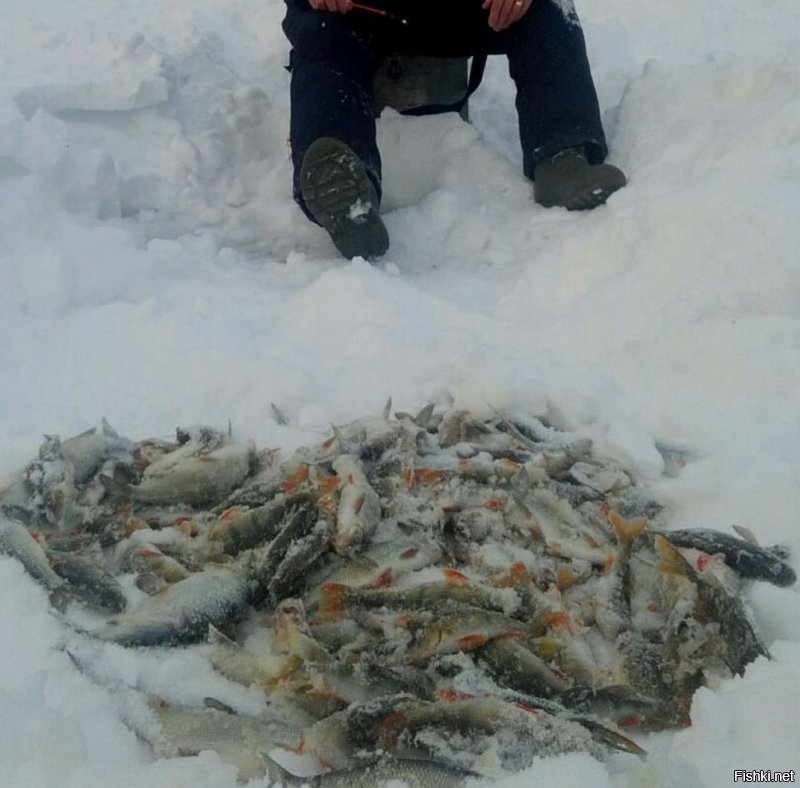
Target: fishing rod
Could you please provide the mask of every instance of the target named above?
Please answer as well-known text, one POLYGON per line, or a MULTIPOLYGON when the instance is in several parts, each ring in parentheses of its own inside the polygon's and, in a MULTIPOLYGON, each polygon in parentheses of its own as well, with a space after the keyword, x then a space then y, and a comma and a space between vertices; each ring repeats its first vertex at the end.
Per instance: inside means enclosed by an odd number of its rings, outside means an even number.
POLYGON ((408 19, 397 15, 389 11, 359 2, 350 2, 351 9, 379 16, 385 19, 406 26, 410 25, 408 19))

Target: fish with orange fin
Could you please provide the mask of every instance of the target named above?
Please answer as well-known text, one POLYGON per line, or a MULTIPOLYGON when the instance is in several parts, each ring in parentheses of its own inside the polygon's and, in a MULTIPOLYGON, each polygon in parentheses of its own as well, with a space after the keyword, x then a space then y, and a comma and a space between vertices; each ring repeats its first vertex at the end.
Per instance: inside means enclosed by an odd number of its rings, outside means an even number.
POLYGON ((307 493, 301 492, 289 495, 281 495, 261 506, 244 511, 235 508, 222 513, 212 525, 207 534, 207 539, 225 553, 234 556, 276 537, 293 507, 297 505, 310 503, 312 497, 307 493))
POLYGON ((244 686, 256 685, 262 689, 273 685, 282 676, 286 675, 287 667, 287 656, 257 651, 246 647, 232 640, 215 627, 210 625, 208 635, 208 649, 211 666, 225 677, 244 686))
POLYGON ((702 684, 707 666, 713 663, 733 674, 741 674, 748 663, 760 656, 770 655, 738 593, 731 593, 712 578, 704 578, 665 536, 657 534, 653 541, 658 558, 655 566, 659 578, 654 587, 654 598, 658 606, 657 618, 661 623, 657 630, 662 654, 662 663, 674 686, 673 694, 688 702, 695 689, 702 684))
POLYGON ((500 637, 524 636, 531 629, 526 623, 497 613, 483 610, 475 611, 466 611, 441 616, 432 624, 426 626, 415 635, 414 642, 407 652, 407 658, 414 664, 420 665, 425 663, 435 656, 475 650, 500 637))
POLYGON ((494 587, 499 588, 523 588, 532 582, 531 576, 526 564, 522 561, 515 561, 506 572, 500 574, 493 578, 491 582, 494 587))
POLYGON ((300 463, 297 467, 289 472, 284 478, 280 485, 283 492, 287 494, 297 492, 299 488, 309 480, 309 465, 306 463, 300 463))
POLYGON ((608 571, 613 580, 609 598, 608 612, 615 620, 609 621, 604 617, 605 609, 594 617, 605 636, 614 636, 623 628, 629 626, 631 614, 631 582, 630 559, 634 543, 644 532, 648 521, 646 517, 626 519, 613 510, 608 510, 607 517, 613 528, 618 544, 618 550, 608 571))
MULTIPOLYGON (((707 530, 666 532, 668 516, 626 470, 544 419, 487 415, 487 405, 453 402, 412 415, 384 412, 332 428, 332 436, 321 445, 263 451, 207 428, 179 431, 176 444, 133 445, 99 465, 107 446, 129 444, 87 433, 63 443, 48 438, 40 456, 0 498, 0 551, 12 554, 61 601, 68 587, 99 589, 102 570, 141 573, 136 584, 150 595, 96 628, 95 636, 120 647, 179 646, 210 637, 197 651, 222 675, 251 687, 258 701, 266 694, 265 717, 280 712, 298 723, 305 751, 333 770, 310 781, 319 785, 372 785, 391 774, 373 767, 382 757, 450 759, 469 769, 519 771, 539 754, 576 751, 602 755, 608 747, 639 755, 638 747, 604 720, 651 728, 686 724, 694 692, 703 685, 742 672, 749 661, 768 654, 739 595, 744 579, 762 579, 784 587, 796 580, 785 547, 760 547, 745 528, 730 536, 707 530)), ((224 745, 252 753, 251 726, 238 724, 229 706, 217 705, 206 713, 164 715, 166 724, 207 725, 224 745)), ((97 601, 125 601, 109 587, 97 601)))
POLYGON ((658 556, 658 561, 656 565, 656 569, 664 574, 682 577, 687 577, 688 571, 688 564, 674 545, 664 536, 660 534, 656 534, 654 538, 654 546, 658 556))
POLYGON ((337 510, 333 546, 337 552, 345 554, 356 548, 371 537, 377 527, 382 515, 380 499, 370 484, 359 461, 349 454, 342 454, 334 460, 333 466, 340 480, 340 496, 337 510))
POLYGON ((732 593, 719 583, 703 576, 687 560, 665 535, 657 534, 654 542, 660 557, 658 568, 663 572, 688 578, 694 587, 696 598, 694 606, 694 616, 700 625, 711 621, 719 626, 720 638, 716 640, 721 657, 732 673, 743 674, 745 666, 761 655, 769 657, 769 651, 758 633, 751 616, 737 593, 732 593))
POLYGON ((628 519, 624 518, 614 510, 608 509, 607 517, 613 528, 618 541, 621 546, 625 546, 629 551, 635 541, 645 530, 647 523, 647 517, 639 517, 628 519))
POLYGON ((553 556, 568 559, 579 559, 588 561, 595 566, 604 566, 615 550, 611 545, 600 543, 581 515, 570 503, 547 488, 535 486, 527 473, 520 472, 519 477, 515 481, 512 495, 517 507, 526 515, 530 522, 529 529, 544 541, 548 553, 553 556))
MULTIPOLYGON (((501 764, 519 768, 530 764, 536 756, 580 750, 600 755, 605 745, 594 745, 592 734, 583 726, 566 716, 557 716, 539 707, 529 706, 514 699, 507 700, 497 696, 448 693, 444 699, 399 703, 394 711, 373 722, 372 728, 379 736, 374 745, 391 752, 408 748, 424 748, 435 758, 457 742, 461 754, 485 752, 487 746, 493 746, 501 764), (506 741, 514 741, 510 748, 506 741)), ((481 762, 479 758, 466 764, 476 766, 481 762)))
POLYGON ((313 637, 306 621, 305 609, 301 599, 284 599, 276 607, 274 630, 279 647, 287 654, 291 656, 297 656, 305 662, 320 663, 328 663, 331 659, 330 653, 313 637))
POLYGON ((720 554, 724 556, 725 563, 742 578, 766 581, 781 587, 788 587, 796 582, 796 573, 786 561, 787 553, 782 547, 763 547, 754 542, 752 535, 748 531, 739 529, 739 533, 747 534, 747 539, 738 538, 726 533, 709 529, 687 529, 664 532, 663 535, 675 546, 681 548, 692 548, 709 555, 720 554))
POLYGON ((341 556, 322 570, 321 576, 309 578, 309 585, 325 582, 341 583, 348 586, 379 589, 392 587, 402 578, 413 572, 434 564, 442 559, 443 551, 437 543, 422 533, 410 538, 370 545, 358 556, 341 556))
MULTIPOLYGON (((530 692, 499 688, 492 688, 487 691, 479 691, 475 694, 466 693, 452 689, 436 691, 435 696, 438 700, 463 700, 475 697, 485 697, 496 698, 512 704, 520 710, 545 713, 575 722, 590 731, 594 740, 619 751, 631 753, 643 758, 648 753, 631 739, 613 728, 600 722, 595 716, 584 714, 577 714, 557 701, 530 694, 530 692)), ((519 641, 498 641, 497 642, 516 643, 519 641)))
MULTIPOLYGON (((106 500, 110 503, 132 502, 143 505, 159 505, 181 503, 192 506, 212 505, 220 502, 244 481, 253 468, 256 455, 254 446, 251 442, 237 443, 232 442, 209 451, 202 445, 187 456, 183 453, 185 446, 169 454, 162 459, 148 466, 138 484, 130 484, 102 474, 97 477, 106 490, 106 500)), ((194 441, 190 441, 185 445, 193 447, 194 441)))
POLYGON ((565 674, 533 651, 523 638, 501 638, 491 641, 482 649, 480 656, 494 676, 509 686, 527 693, 549 697, 565 692, 572 684, 572 680, 565 674))
POLYGON ((340 583, 325 583, 320 588, 322 596, 318 614, 323 620, 334 620, 342 615, 347 607, 379 608, 384 607, 396 610, 411 610, 428 609, 433 611, 447 609, 457 606, 469 606, 489 610, 509 613, 514 612, 519 603, 519 597, 509 589, 488 589, 471 581, 463 572, 446 567, 443 571, 445 581, 424 583, 402 590, 375 588, 352 588, 340 583))

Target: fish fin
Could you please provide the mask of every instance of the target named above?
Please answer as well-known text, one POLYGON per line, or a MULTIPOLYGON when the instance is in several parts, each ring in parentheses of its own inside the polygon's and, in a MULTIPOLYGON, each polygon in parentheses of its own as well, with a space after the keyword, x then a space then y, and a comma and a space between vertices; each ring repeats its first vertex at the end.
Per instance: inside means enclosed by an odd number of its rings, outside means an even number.
POLYGON ((444 481, 444 473, 440 470, 432 468, 423 467, 414 469, 413 474, 413 482, 416 483, 426 484, 432 487, 439 485, 444 481))
POLYGON ((300 786, 308 783, 308 781, 293 774, 278 763, 271 756, 262 750, 259 754, 264 764, 269 778, 272 783, 279 783, 285 786, 300 786))
POLYGON ((392 399, 389 395, 382 411, 382 416, 383 420, 389 420, 391 414, 392 406, 392 399))
POLYGON ((488 642, 488 638, 486 634, 482 633, 472 633, 458 638, 457 642, 460 650, 465 651, 473 650, 482 646, 488 642))
POLYGON ((647 522, 647 517, 641 517, 626 519, 613 510, 609 510, 608 515, 608 519, 612 526, 618 541, 623 545, 630 545, 640 536, 645 529, 647 522))
POLYGON ((382 743, 391 746, 395 744, 400 733, 405 726, 407 715, 402 711, 396 711, 389 714, 375 724, 375 729, 382 743))
POLYGON ((101 428, 102 434, 108 437, 115 439, 119 439, 120 437, 119 433, 115 430, 104 416, 101 420, 101 428))
POLYGON ((442 570, 445 578, 449 583, 459 584, 463 583, 466 584, 470 582, 470 578, 465 574, 458 570, 450 567, 447 567, 442 570))
POLYGON ((329 582, 331 583, 325 583, 319 588, 322 595, 322 600, 318 609, 317 618, 322 621, 331 621, 340 618, 343 614, 347 601, 351 589, 345 584, 329 582))
POLYGON ((536 707, 525 703, 521 701, 511 701, 511 705, 517 709, 524 712, 532 714, 536 714, 541 713, 542 709, 536 707))
POLYGON ((347 451, 347 442, 342 433, 336 425, 332 424, 331 423, 331 427, 335 441, 338 443, 339 447, 342 451, 347 451))
POLYGON ((413 421, 417 426, 423 429, 427 429, 434 410, 434 403, 428 403, 414 416, 413 421))
POLYGON ((235 715, 237 714, 236 710, 231 706, 216 698, 208 696, 203 699, 204 708, 220 711, 228 714, 235 715))
POLYGON ((537 623, 544 625, 547 630, 559 627, 563 628, 572 633, 573 631, 572 620, 569 614, 566 610, 560 610, 552 611, 542 610, 536 617, 537 623))
POLYGON ((218 629, 213 624, 209 624, 208 637, 208 642, 214 645, 224 646, 240 650, 241 646, 218 629))
POLYGON ((517 588, 522 585, 529 583, 531 580, 530 574, 525 564, 521 561, 517 561, 512 564, 507 572, 501 574, 491 581, 491 585, 496 588, 517 588))
POLYGON ((498 424, 502 425, 508 433, 525 446, 538 451, 541 447, 532 439, 524 434, 516 424, 501 410, 489 403, 489 406, 498 418, 498 424))
POLYGON ((272 414, 274 419, 277 424, 281 426, 285 426, 289 424, 289 420, 285 414, 281 411, 275 403, 270 403, 272 414))
POLYGON ((392 584, 392 567, 388 567, 381 572, 369 583, 369 587, 374 588, 384 588, 392 584))
MULTIPOLYGON (((320 480, 316 481, 316 492, 320 497, 330 495, 339 487, 341 480, 337 473, 332 475, 325 477, 320 480)), ((319 503, 319 498, 317 502, 319 503)))
POLYGON ((534 650, 536 654, 544 659, 555 659, 560 655, 562 648, 560 643, 554 638, 546 636, 536 638, 534 645, 534 650))
POLYGON ((434 694, 435 698, 440 701, 447 702, 455 700, 462 700, 471 699, 475 697, 474 695, 451 688, 442 688, 435 690, 434 694))
POLYGON ((639 713, 632 713, 616 720, 616 726, 623 728, 632 728, 641 726, 645 721, 645 717, 639 713))
POLYGON ((309 479, 309 465, 306 463, 301 463, 296 469, 288 474, 283 480, 280 485, 282 490, 287 494, 296 492, 299 487, 309 479))
POLYGON ((744 540, 754 545, 759 546, 758 541, 751 529, 747 528, 747 527, 734 524, 732 527, 735 532, 744 540))
POLYGON ((559 591, 563 591, 570 587, 578 580, 577 576, 572 569, 564 568, 558 568, 556 575, 556 586, 559 591))
POLYGON ((589 730, 594 740, 602 743, 611 748, 637 755, 640 758, 645 759, 647 755, 647 751, 642 748, 628 737, 592 719, 580 716, 572 718, 573 720, 589 730))
POLYGON ((659 556, 659 560, 656 566, 659 571, 668 574, 687 576, 687 563, 676 547, 669 542, 667 538, 660 534, 656 534, 654 541, 655 548, 659 556))

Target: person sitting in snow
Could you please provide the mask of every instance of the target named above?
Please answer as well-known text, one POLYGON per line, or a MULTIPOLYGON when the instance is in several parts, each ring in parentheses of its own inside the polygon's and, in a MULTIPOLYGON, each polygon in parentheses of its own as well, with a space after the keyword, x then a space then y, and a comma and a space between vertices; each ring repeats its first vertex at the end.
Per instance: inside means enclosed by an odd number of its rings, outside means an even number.
POLYGON ((525 176, 534 181, 534 199, 544 207, 561 206, 571 210, 594 208, 627 183, 622 171, 605 162, 607 146, 581 28, 571 0, 482 0, 381 0, 362 0, 369 8, 353 0, 288 0, 283 29, 291 45, 291 115, 290 138, 294 170, 294 198, 309 218, 323 227, 343 256, 375 259, 387 251, 390 237, 380 216, 381 162, 377 147, 373 99, 373 77, 386 56, 393 53, 442 57, 461 57, 506 54, 515 89, 525 176))

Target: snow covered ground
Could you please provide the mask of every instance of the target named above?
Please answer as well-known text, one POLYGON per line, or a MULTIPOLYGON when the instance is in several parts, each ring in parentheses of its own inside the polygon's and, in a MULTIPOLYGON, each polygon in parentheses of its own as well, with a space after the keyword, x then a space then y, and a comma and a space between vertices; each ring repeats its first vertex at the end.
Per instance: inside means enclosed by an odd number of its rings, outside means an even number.
MULTIPOLYGON (((379 412, 389 394, 398 409, 414 410, 430 400, 484 411, 492 406, 536 413, 587 435, 626 464, 670 511, 675 527, 750 527, 766 545, 782 541, 800 556, 800 226, 800 5, 794 0, 581 0, 580 6, 614 161, 631 181, 607 206, 585 215, 541 209, 521 174, 511 87, 502 61, 491 63, 467 125, 455 117, 405 118, 388 113, 380 120, 390 251, 378 265, 339 260, 323 231, 307 222, 291 201, 288 150, 288 83, 281 0, 3 0, 0 14, 0 481, 32 458, 44 433, 76 434, 106 418, 125 436, 169 435, 177 424, 227 424, 262 445, 291 446, 317 438, 332 423, 379 412), (693 459, 675 479, 666 477, 656 444, 682 449, 693 459), (270 402, 292 418, 288 428, 274 422, 270 402)), ((159 761, 121 724, 113 695, 78 673, 60 647, 64 636, 41 592, 14 561, 2 557, 0 568, 0 785, 22 787, 229 788, 235 774, 214 755, 159 761)), ((502 786, 733 786, 733 769, 800 769, 800 591, 757 586, 749 598, 775 659, 753 663, 744 676, 696 693, 691 729, 645 737, 648 766, 624 755, 602 765, 581 754, 542 761, 502 786)), ((119 652, 116 667, 134 685, 196 702, 201 688, 180 657, 134 664, 119 652)))

